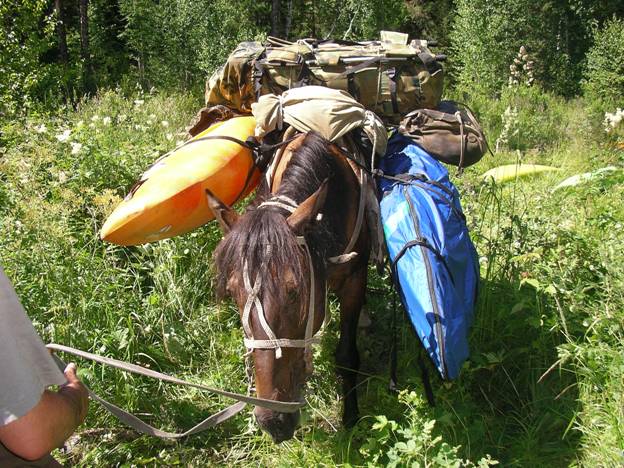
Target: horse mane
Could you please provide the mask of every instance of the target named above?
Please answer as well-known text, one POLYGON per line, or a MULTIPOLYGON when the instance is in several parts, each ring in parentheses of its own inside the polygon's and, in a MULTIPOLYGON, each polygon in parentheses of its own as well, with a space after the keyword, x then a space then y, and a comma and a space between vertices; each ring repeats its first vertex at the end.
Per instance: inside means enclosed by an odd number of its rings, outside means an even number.
MULTIPOLYGON (((227 281, 234 271, 241 271, 246 260, 252 283, 256 272, 265 267, 270 273, 263 278, 263 290, 280 301, 286 292, 279 272, 290 269, 300 291, 305 292, 309 287, 303 275, 306 259, 302 254, 296 236, 286 221, 284 210, 277 207, 257 207, 272 194, 259 193, 255 200, 219 244, 214 254, 217 277, 216 291, 218 297, 224 297, 226 293, 227 281)), ((338 163, 330 151, 330 142, 314 132, 309 132, 305 137, 303 143, 295 150, 285 171, 277 195, 286 196, 300 203, 313 194, 325 179, 330 180, 328 196, 331 196, 334 177, 340 170, 338 163)), ((323 216, 323 220, 313 222, 304 234, 317 268, 328 253, 336 249, 337 237, 327 216, 323 216)))

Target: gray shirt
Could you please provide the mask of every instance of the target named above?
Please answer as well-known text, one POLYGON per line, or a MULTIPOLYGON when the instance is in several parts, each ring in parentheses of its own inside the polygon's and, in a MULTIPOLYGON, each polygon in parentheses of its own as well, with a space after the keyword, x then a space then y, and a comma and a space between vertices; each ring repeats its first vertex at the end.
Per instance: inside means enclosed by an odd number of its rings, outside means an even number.
POLYGON ((26 314, 9 280, 0 265, 0 426, 5 425, 21 417, 30 411, 40 400, 44 389, 51 385, 61 385, 65 383, 66 379, 51 357, 26 314))

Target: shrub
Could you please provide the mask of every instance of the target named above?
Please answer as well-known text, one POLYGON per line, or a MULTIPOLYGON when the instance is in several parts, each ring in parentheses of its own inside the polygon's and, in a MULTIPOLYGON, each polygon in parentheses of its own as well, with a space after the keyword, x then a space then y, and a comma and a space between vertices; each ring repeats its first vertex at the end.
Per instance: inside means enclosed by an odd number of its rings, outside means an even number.
POLYGON ((595 30, 594 42, 587 56, 587 66, 585 76, 584 89, 585 95, 593 101, 598 103, 602 110, 608 110, 624 103, 624 20, 615 18, 606 23, 603 28, 595 30))
POLYGON ((459 447, 453 447, 443 441, 442 437, 433 435, 436 420, 429 420, 422 415, 423 401, 419 395, 413 392, 402 391, 399 395, 399 400, 407 407, 405 423, 400 423, 389 419, 385 416, 377 416, 372 428, 372 432, 366 443, 360 448, 360 452, 366 460, 369 467, 378 466, 396 467, 400 466, 447 467, 486 467, 499 464, 488 455, 479 460, 476 464, 469 460, 464 460, 458 455, 459 447))

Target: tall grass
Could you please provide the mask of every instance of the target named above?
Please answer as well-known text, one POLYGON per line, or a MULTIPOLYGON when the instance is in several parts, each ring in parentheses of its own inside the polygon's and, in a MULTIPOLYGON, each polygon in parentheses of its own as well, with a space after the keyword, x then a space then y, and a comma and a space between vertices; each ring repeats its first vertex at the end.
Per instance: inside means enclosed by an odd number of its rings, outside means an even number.
MULTIPOLYGON (((134 435, 93 404, 87 420, 60 459, 82 466, 187 465, 363 466, 386 465, 461 466, 472 460, 485 466, 494 458, 504 466, 614 466, 623 463, 624 308, 623 181, 622 173, 554 193, 550 190, 568 175, 624 162, 624 155, 601 137, 600 122, 590 121, 583 101, 564 101, 534 89, 490 101, 474 97, 471 103, 481 116, 492 143, 502 130, 502 114, 510 104, 519 109, 514 134, 502 151, 455 178, 480 257, 482 282, 475 322, 470 341, 472 354, 456 383, 433 382, 437 406, 430 409, 423 399, 417 359, 419 345, 407 322, 399 318, 399 385, 407 391, 399 397, 386 389, 393 308, 388 280, 372 271, 367 307, 374 323, 359 335, 362 366, 359 390, 363 418, 352 431, 340 426, 341 402, 332 359, 338 328, 335 318, 315 355, 315 373, 309 385, 302 425, 292 441, 276 446, 255 425, 248 411, 208 433, 175 443, 134 435), (484 184, 478 176, 490 167, 518 161, 557 165, 562 171, 503 185, 484 184)), ((142 364, 185 378, 235 391, 246 391, 242 338, 237 309, 228 303, 217 304, 212 291, 211 254, 221 235, 214 223, 180 237, 140 247, 123 248, 101 243, 97 233, 107 215, 151 161, 175 146, 199 104, 191 95, 139 94, 129 97, 110 91, 82 103, 78 108, 0 124, 0 259, 42 338, 142 364)), ((158 383, 80 361, 80 376, 97 392, 168 430, 181 430, 229 403, 226 399, 158 383)))

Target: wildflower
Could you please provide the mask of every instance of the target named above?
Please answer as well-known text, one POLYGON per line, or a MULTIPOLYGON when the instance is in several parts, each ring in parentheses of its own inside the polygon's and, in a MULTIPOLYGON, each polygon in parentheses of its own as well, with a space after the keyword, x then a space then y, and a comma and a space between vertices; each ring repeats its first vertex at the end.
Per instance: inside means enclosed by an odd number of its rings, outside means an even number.
POLYGON ((134 100, 135 107, 136 106, 138 107, 144 104, 144 100, 140 99, 136 99, 138 100, 134 100))
POLYGON ((109 116, 105 116, 102 120, 103 125, 109 125, 111 122, 111 118, 109 116))
POLYGON ((76 128, 80 128, 84 126, 84 122, 85 121, 81 120, 76 123, 76 128))
POLYGON ((606 133, 610 133, 618 127, 624 118, 624 110, 618 107, 615 112, 612 113, 606 112, 603 124, 606 133))
POLYGON ((120 123, 125 121, 126 119, 127 121, 127 116, 128 115, 122 114, 118 116, 118 122, 120 122, 120 123))
POLYGON ((76 142, 72 142, 70 143, 71 147, 71 154, 74 155, 78 154, 81 150, 83 145, 80 143, 76 142))
POLYGON ((36 127, 35 126, 35 131, 38 133, 42 134, 47 132, 47 126, 46 128, 45 124, 42 124, 36 127))
POLYGON ((61 184, 67 181, 68 178, 66 173, 62 171, 61 170, 58 174, 58 177, 59 181, 61 184))
POLYGON ((153 114, 151 114, 147 117, 152 120, 155 120, 156 119, 156 115, 152 113, 153 114))
POLYGON ((171 133, 167 133, 166 135, 166 139, 169 141, 173 140, 173 135, 171 133))
POLYGON ((94 115, 95 116, 92 116, 91 120, 92 122, 96 122, 101 118, 97 115, 94 115))
POLYGON ((169 125, 168 121, 164 120, 162 122, 161 120, 161 125, 166 128, 166 127, 170 126, 169 125))
POLYGON ((63 133, 56 135, 57 140, 60 142, 65 142, 69 139, 71 132, 71 130, 65 130, 63 133))

